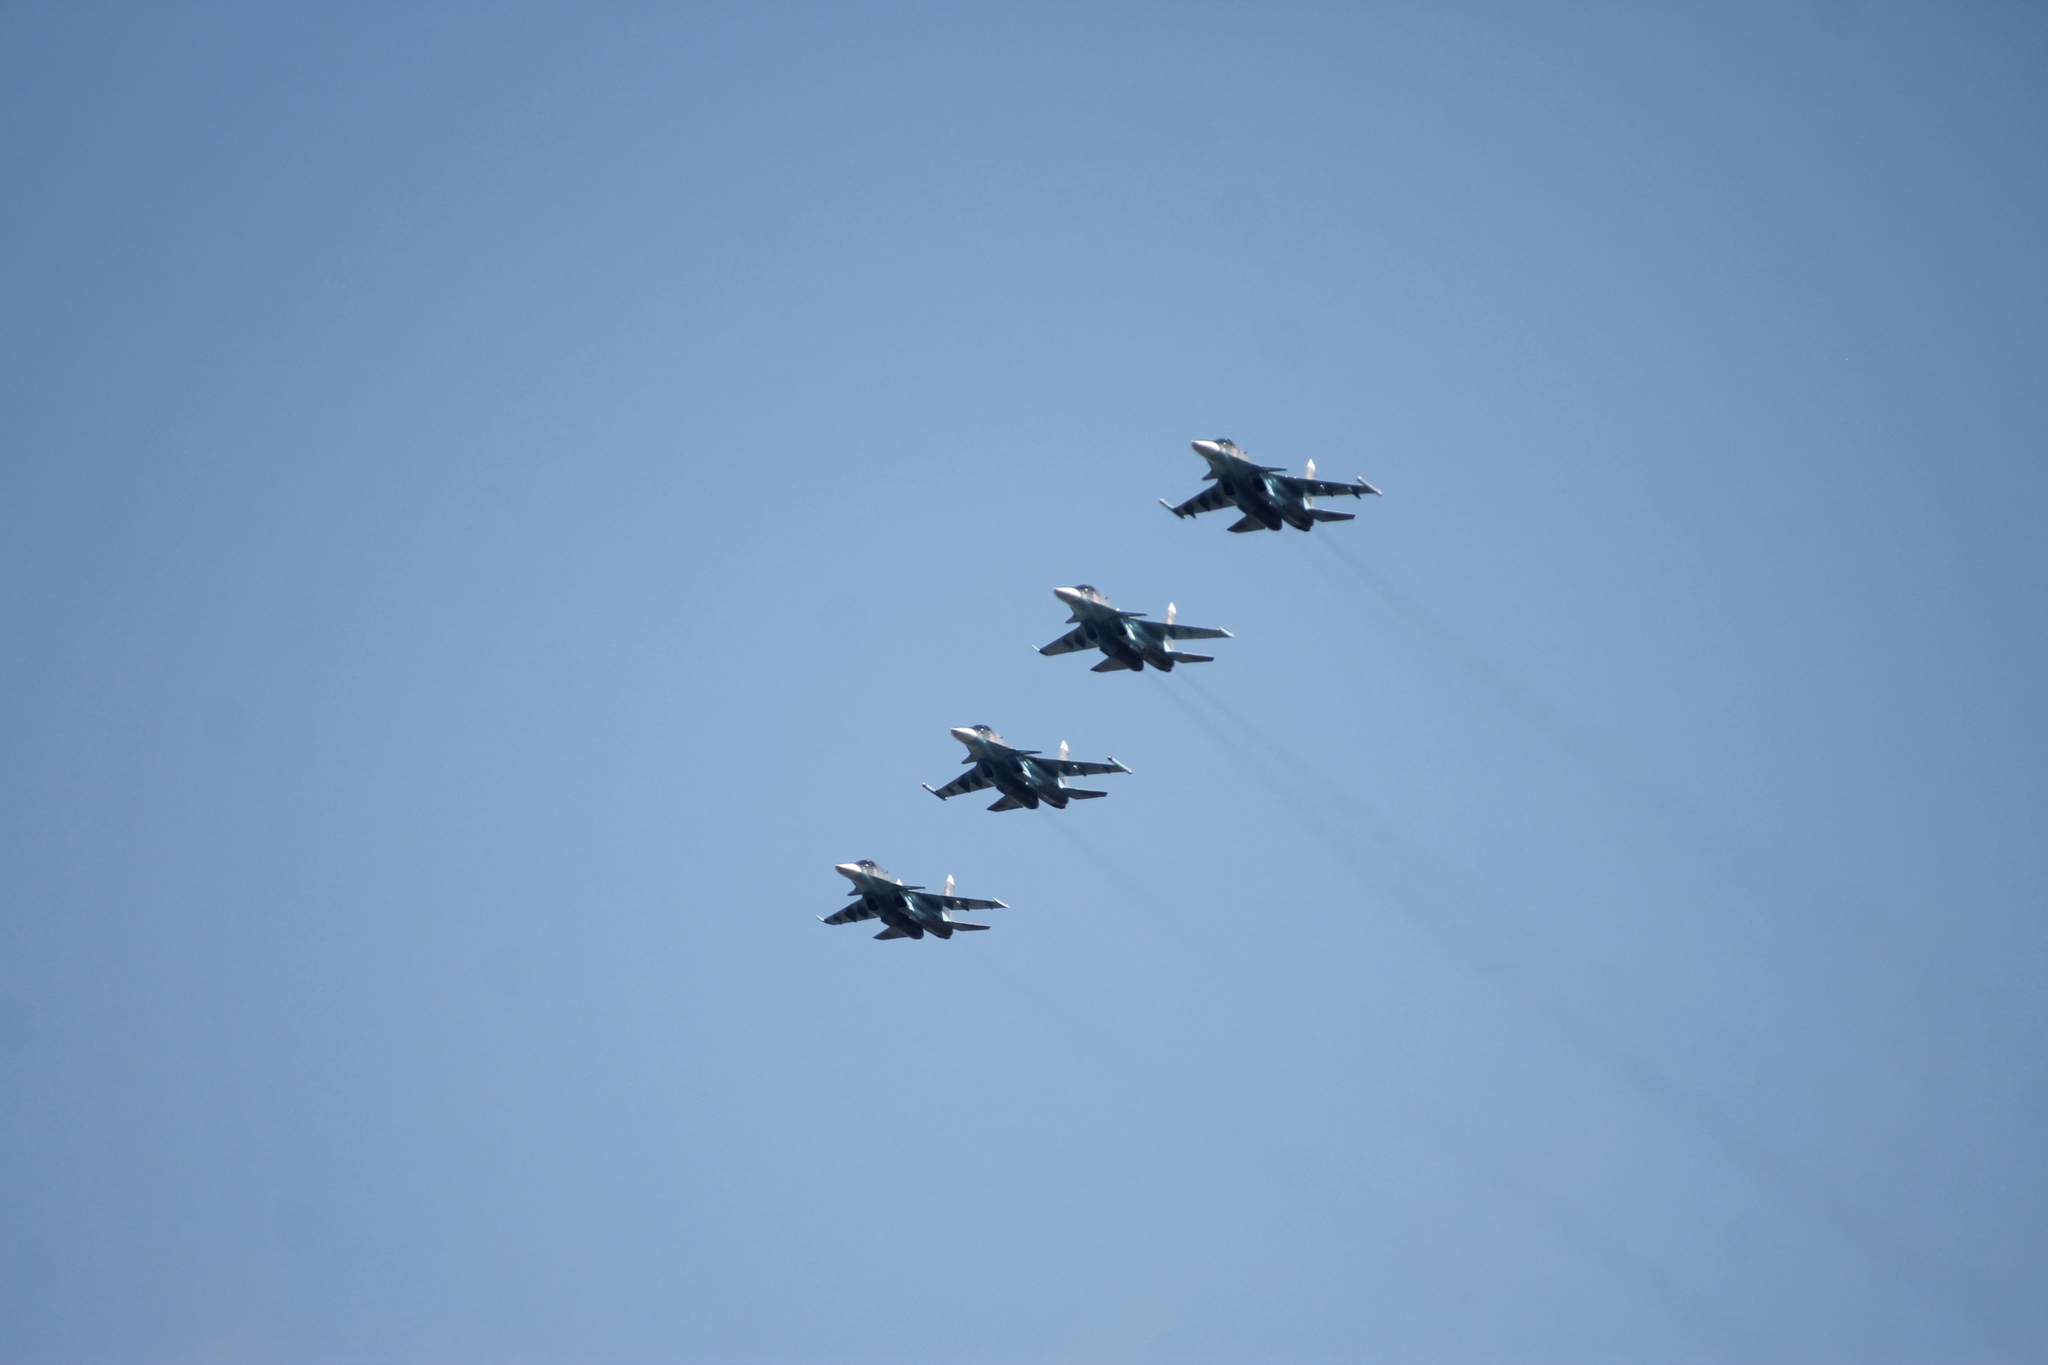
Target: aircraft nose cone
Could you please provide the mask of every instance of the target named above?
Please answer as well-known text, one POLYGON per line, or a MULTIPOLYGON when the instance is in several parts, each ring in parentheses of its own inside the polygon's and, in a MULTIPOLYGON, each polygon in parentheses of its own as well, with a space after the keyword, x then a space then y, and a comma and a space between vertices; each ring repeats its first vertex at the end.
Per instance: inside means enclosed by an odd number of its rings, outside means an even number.
POLYGON ((964 744, 970 743, 979 738, 977 732, 967 727, 954 727, 950 732, 953 737, 964 744))
POLYGON ((1221 448, 1216 442, 1207 440, 1196 440, 1191 443, 1192 448, 1198 453, 1207 456, 1221 455, 1221 448))
POLYGON ((1082 594, 1073 587, 1058 587, 1053 590, 1057 599, 1070 604, 1078 603, 1084 599, 1082 594))
POLYGON ((835 871, 849 879, 853 879, 861 870, 857 863, 835 864, 835 871))

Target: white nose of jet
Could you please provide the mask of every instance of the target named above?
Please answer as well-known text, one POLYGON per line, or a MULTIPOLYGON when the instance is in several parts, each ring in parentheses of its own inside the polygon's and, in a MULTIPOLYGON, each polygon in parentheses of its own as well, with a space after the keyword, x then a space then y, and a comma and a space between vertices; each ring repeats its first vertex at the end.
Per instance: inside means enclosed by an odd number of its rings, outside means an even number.
POLYGON ((858 863, 835 864, 835 871, 850 880, 854 879, 863 871, 858 863))
POLYGON ((1191 443, 1193 449, 1198 453, 1207 457, 1213 457, 1222 455, 1222 447, 1214 441, 1206 440, 1196 440, 1191 443))
POLYGON ((953 737, 964 745, 970 744, 979 739, 978 733, 970 727, 954 727, 950 732, 953 737))
POLYGON ((1056 587, 1054 591, 1056 598, 1070 605, 1076 605, 1086 600, 1083 594, 1073 587, 1056 587))

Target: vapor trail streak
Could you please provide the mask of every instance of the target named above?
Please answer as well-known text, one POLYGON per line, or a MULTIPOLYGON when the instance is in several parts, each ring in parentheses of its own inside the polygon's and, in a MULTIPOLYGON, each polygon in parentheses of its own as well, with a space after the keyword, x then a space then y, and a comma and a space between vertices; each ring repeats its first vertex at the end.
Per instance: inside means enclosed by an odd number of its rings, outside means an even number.
MULTIPOLYGON (((1182 694, 1182 687, 1162 683, 1158 690, 1279 803, 1298 817, 1336 859, 1370 885, 1377 884, 1379 897, 1507 1001, 1544 1024, 1559 1038, 1616 1080, 1695 1134, 1725 1161, 1861 1250, 1879 1265, 1964 1309, 1987 1310, 2016 1335, 2031 1333, 2031 1319, 1992 1288, 1961 1276, 1897 1239, 1821 1178, 1796 1166, 1765 1143, 1725 1124, 1710 1103, 1693 1097, 1645 1057, 1638 1056, 1532 982, 1443 908, 1412 892, 1389 887, 1385 869, 1361 857, 1358 845, 1235 735, 1182 694)), ((1308 765, 1289 759, 1289 768, 1308 771, 1308 765)))
MULTIPOLYGON (((1250 1168, 1267 1173, 1275 1190, 1302 1215, 1330 1224, 1336 1235, 1347 1239, 1355 1234, 1355 1220, 1330 1198, 1360 1178, 1350 1169, 1318 1169, 1294 1147, 1274 1144, 1206 1096, 1214 1087, 1146 1065, 1116 1039, 1115 1034, 1023 982, 987 955, 971 958, 1048 1020, 1055 1021, 1077 1054, 1111 1057, 1163 1108, 1206 1124, 1217 1143, 1250 1168)), ((1512 1171, 1409 1107, 1404 1112, 1433 1136, 1441 1148, 1476 1181, 1546 1225, 1558 1241, 1664 1312, 1673 1322, 1720 1352, 1753 1353, 1756 1346, 1709 1307, 1694 1300, 1663 1270, 1599 1230, 1531 1180, 1512 1171)), ((1164 919, 1151 889, 1065 819, 1042 820, 1159 921, 1164 919)))
POLYGON ((1837 913, 1863 909, 1803 874, 1780 857, 1758 847, 1734 827, 1668 783, 1655 779, 1613 745, 1573 719, 1437 618, 1424 604, 1388 579, 1332 536, 1318 541, 1344 567, 1445 658, 1483 685, 1494 697, 1637 809, 1655 812, 1672 829, 1682 834, 1735 884, 1751 894, 1768 897, 1790 893, 1837 913))

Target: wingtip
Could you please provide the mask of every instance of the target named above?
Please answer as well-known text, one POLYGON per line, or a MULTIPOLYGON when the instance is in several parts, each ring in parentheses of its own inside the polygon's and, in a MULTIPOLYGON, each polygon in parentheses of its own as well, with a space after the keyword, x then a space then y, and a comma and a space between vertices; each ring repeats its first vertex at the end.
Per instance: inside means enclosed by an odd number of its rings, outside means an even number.
POLYGON ((927 784, 921 783, 920 785, 926 790, 944 801, 945 797, 941 796, 937 790, 932 788, 927 784))

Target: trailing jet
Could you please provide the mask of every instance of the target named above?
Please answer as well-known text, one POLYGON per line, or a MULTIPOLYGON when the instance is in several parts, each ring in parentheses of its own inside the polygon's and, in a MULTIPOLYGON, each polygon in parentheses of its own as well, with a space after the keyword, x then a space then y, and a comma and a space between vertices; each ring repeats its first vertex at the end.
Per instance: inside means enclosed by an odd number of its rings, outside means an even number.
POLYGON ((1169 673, 1176 663, 1211 662, 1213 657, 1176 652, 1171 642, 1178 639, 1231 638, 1230 631, 1175 625, 1176 607, 1170 603, 1163 622, 1144 621, 1145 613, 1119 611, 1093 586, 1084 584, 1054 589, 1055 596, 1073 609, 1069 621, 1079 623, 1076 628, 1038 651, 1050 655, 1099 648, 1107 657, 1091 671, 1106 672, 1124 669, 1141 672, 1147 663, 1169 673))
POLYGON ((1066 741, 1061 742, 1056 760, 1042 757, 1040 751, 1011 748, 987 725, 953 728, 950 733, 969 750, 965 761, 975 766, 938 790, 924 784, 926 790, 943 799, 994 786, 1002 797, 987 809, 1002 812, 1021 808, 1037 809, 1042 801, 1063 810, 1071 800, 1103 797, 1105 792, 1068 788, 1065 778, 1131 771, 1112 757, 1107 764, 1069 761, 1066 741))
POLYGON ((1304 477, 1294 478, 1277 467, 1258 466, 1227 437, 1210 441, 1194 441, 1191 446, 1211 466, 1204 479, 1214 481, 1214 486, 1177 506, 1159 500, 1179 518, 1234 506, 1244 515, 1227 529, 1235 533, 1265 529, 1279 531, 1284 523, 1308 532, 1316 521, 1353 520, 1355 515, 1318 509, 1312 505, 1316 496, 1380 494, 1361 478, 1350 484, 1316 480, 1314 461, 1308 462, 1304 477))
POLYGON ((887 927, 875 939, 922 938, 928 933, 947 940, 957 931, 987 930, 990 926, 951 919, 948 912, 1008 908, 1002 902, 953 896, 954 877, 947 876, 944 892, 935 894, 915 886, 908 886, 871 860, 835 865, 835 870, 855 885, 850 893, 860 899, 820 921, 829 925, 840 925, 880 917, 887 927))

